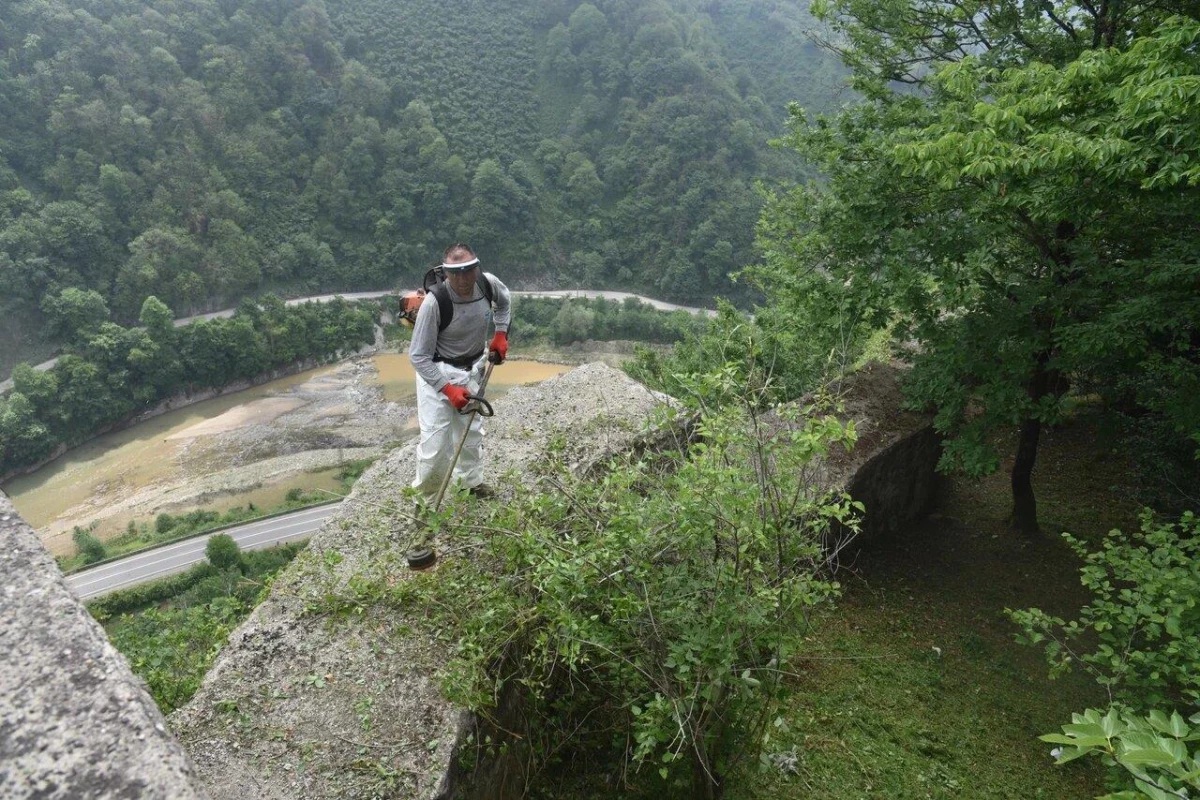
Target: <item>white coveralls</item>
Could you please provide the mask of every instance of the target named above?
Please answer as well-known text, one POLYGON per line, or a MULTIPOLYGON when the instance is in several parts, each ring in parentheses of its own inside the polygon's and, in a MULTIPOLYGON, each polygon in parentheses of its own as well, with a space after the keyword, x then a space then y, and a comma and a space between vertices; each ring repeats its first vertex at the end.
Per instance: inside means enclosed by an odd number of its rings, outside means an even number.
MULTIPOLYGON (((418 419, 421 433, 416 453, 416 475, 412 485, 426 496, 433 496, 438 490, 465 431, 470 430, 452 475, 452 482, 460 482, 467 487, 478 486, 483 480, 483 443, 484 433, 481 415, 460 414, 443 394, 418 376, 416 383, 418 419)), ((466 386, 472 395, 478 392, 486 360, 481 358, 469 372, 443 362, 435 364, 448 383, 466 386)))
POLYGON ((440 314, 437 301, 432 293, 426 296, 417 313, 409 353, 416 373, 417 410, 421 433, 416 452, 416 473, 412 486, 427 497, 433 497, 439 490, 464 434, 466 438, 451 478, 469 489, 483 483, 483 422, 479 414, 460 414, 441 391, 447 383, 465 386, 470 394, 477 394, 487 365, 484 346, 494 331, 507 331, 510 320, 511 297, 507 287, 493 275, 485 272, 481 277, 490 283, 495 305, 494 311, 477 284, 470 298, 460 298, 450 291, 454 313, 448 325, 439 331, 440 314), (450 361, 462 363, 464 367, 454 366, 450 361), (473 363, 468 360, 478 354, 473 363))

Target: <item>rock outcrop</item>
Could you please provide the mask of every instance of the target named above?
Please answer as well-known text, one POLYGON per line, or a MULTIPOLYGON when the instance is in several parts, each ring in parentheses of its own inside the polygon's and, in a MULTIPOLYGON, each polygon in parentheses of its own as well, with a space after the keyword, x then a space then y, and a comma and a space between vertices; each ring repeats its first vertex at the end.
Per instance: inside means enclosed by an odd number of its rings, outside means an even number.
MULTIPOLYGON (((342 510, 313 537, 305 554, 275 582, 271 595, 233 636, 192 702, 171 719, 215 800, 238 798, 439 797, 451 794, 454 754, 471 721, 468 715, 442 698, 437 673, 447 654, 422 615, 385 611, 367 599, 358 607, 353 599, 359 587, 385 585, 410 578, 403 559, 406 538, 412 536, 398 492, 413 479, 412 444, 394 451, 363 475, 342 510)), ((515 388, 494 403, 496 416, 486 427, 487 482, 501 489, 546 455, 552 438, 567 440, 566 457, 575 469, 584 469, 647 438, 647 424, 669 401, 609 367, 592 363, 537 385, 515 388)))
MULTIPOLYGON (((509 796, 514 770, 497 763, 477 773, 472 787, 457 786, 456 757, 475 725, 469 714, 443 699, 437 676, 448 653, 427 615, 381 603, 377 594, 410 579, 403 555, 414 534, 400 490, 413 479, 412 445, 395 450, 368 471, 339 511, 312 540, 307 551, 277 578, 267 599, 232 636, 195 698, 169 720, 183 747, 170 737, 143 686, 67 588, 53 562, 0 494, 0 558, 4 558, 4 591, 0 598, 0 686, 0 796, 193 798, 208 794, 217 800, 368 797, 439 798, 461 795, 494 798, 509 796)), ((667 424, 655 413, 673 402, 601 364, 589 364, 536 386, 518 387, 495 403, 497 417, 488 424, 488 482, 503 489, 547 457, 552 439, 567 442, 559 457, 584 472, 610 455, 687 434, 685 414, 667 424)), ((879 366, 859 372, 837 388, 847 417, 855 421, 860 441, 851 453, 832 455, 824 467, 828 484, 844 486, 867 504, 866 537, 890 532, 922 512, 933 495, 937 443, 926 418, 901 412, 895 369, 879 366)), ((442 558, 454 557, 452 542, 440 542, 442 558)))
POLYGON ((81 800, 96 798, 192 799, 205 797, 191 764, 141 682, 65 583, 56 564, 39 541, 35 532, 20 518, 6 496, 0 495, 0 656, 0 797, 81 800))

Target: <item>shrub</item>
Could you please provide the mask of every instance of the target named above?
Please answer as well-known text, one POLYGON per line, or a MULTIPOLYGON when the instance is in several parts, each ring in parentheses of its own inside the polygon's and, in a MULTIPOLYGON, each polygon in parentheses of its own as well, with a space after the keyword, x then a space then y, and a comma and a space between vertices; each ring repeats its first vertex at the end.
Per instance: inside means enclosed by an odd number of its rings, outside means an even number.
POLYGON ((135 617, 127 616, 110 633, 113 645, 125 655, 134 671, 146 681, 152 696, 163 713, 168 713, 183 704, 193 695, 230 631, 240 622, 248 609, 236 598, 220 597, 208 604, 186 608, 150 609, 135 617))
POLYGON ((1188 511, 1175 523, 1158 522, 1149 510, 1142 513, 1141 532, 1127 537, 1118 530, 1111 531, 1095 551, 1067 533, 1063 538, 1085 560, 1080 581, 1092 592, 1092 600, 1080 610, 1078 619, 1068 622, 1037 609, 1005 612, 1023 629, 1018 641, 1043 645, 1054 674, 1082 665, 1117 699, 1139 710, 1185 702, 1194 705, 1200 701, 1200 519, 1188 511), (1095 648, 1081 651, 1081 643, 1095 648))
POLYGON ((88 610, 98 621, 105 622, 121 614, 143 609, 153 604, 175 597, 216 572, 208 562, 201 562, 184 572, 134 587, 113 592, 101 598, 91 601, 87 605, 88 610))
POLYGON ((209 562, 218 570, 227 570, 234 567, 241 569, 242 564, 242 554, 239 546, 229 534, 216 534, 208 538, 205 549, 205 553, 209 562))
POLYGON ((541 486, 526 488, 513 502, 493 507, 487 525, 455 529, 475 538, 463 548, 481 553, 478 559, 447 561, 429 590, 437 595, 435 607, 454 609, 456 651, 446 689, 454 699, 477 709, 494 704, 503 685, 525 687, 535 737, 534 758, 558 751, 566 738, 615 729, 630 760, 657 769, 665 781, 692 785, 693 797, 716 797, 725 775, 759 746, 789 660, 802 645, 809 610, 838 594, 831 575, 837 556, 825 537, 834 523, 856 530, 857 504, 822 487, 815 460, 830 448, 853 443, 853 428, 809 408, 801 419, 765 421, 757 412, 758 396, 741 406, 727 408, 698 422, 699 443, 660 457, 629 457, 613 463, 600 477, 573 477, 561 466, 567 458, 548 458, 541 486))
POLYGON ((95 536, 91 532, 77 526, 73 530, 72 539, 83 559, 84 564, 92 564, 104 560, 107 556, 106 546, 95 536))
POLYGON ((176 519, 167 513, 161 513, 156 517, 155 524, 155 531, 159 534, 165 534, 171 530, 176 524, 176 519))

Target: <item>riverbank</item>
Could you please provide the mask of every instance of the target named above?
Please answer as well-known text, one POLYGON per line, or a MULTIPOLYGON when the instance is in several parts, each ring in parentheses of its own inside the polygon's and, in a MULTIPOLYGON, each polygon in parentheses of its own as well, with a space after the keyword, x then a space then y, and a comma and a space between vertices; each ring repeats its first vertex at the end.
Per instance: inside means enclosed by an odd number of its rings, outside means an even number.
MULTIPOLYGON (((561 299, 579 298, 584 299, 608 299, 617 302, 633 299, 659 310, 667 312, 681 310, 693 314, 702 314, 707 317, 714 317, 717 312, 712 309, 677 305, 630 293, 611 291, 570 289, 566 290, 527 291, 517 290, 512 292, 514 297, 561 299)), ((394 290, 319 295, 285 300, 287 307, 307 303, 326 302, 339 297, 348 301, 375 300, 396 295, 394 290)), ((229 309, 175 319, 174 326, 181 327, 196 321, 229 318, 235 313, 235 307, 229 309)), ((0 372, 5 377, 0 382, 0 396, 5 396, 12 388, 11 367, 3 367, 0 372)), ((57 359, 51 358, 34 365, 34 369, 44 371, 53 367, 57 359)), ((54 348, 30 349, 30 353, 43 353, 54 348)))
POLYGON ((122 533, 130 521, 196 509, 221 511, 251 502, 260 507, 279 504, 291 489, 337 489, 337 470, 348 462, 375 458, 416 431, 414 410, 384 401, 372 355, 359 357, 167 414, 137 427, 93 441, 34 474, 10 482, 5 489, 54 555, 72 552, 72 530, 77 526, 91 530, 103 541, 122 533))
MULTIPOLYGON (((98 438, 70 452, 37 472, 6 483, 4 488, 53 554, 67 557, 75 551, 74 528, 88 530, 103 543, 128 536, 129 526, 145 526, 161 514, 179 515, 194 511, 225 513, 241 507, 269 508, 280 505, 295 490, 337 492, 343 487, 338 476, 347 463, 374 459, 413 437, 418 431, 412 396, 412 369, 401 352, 367 354, 180 409, 161 409, 159 415, 136 426, 98 438)), ((593 343, 560 353, 545 347, 517 353, 493 378, 492 396, 499 396, 511 385, 540 381, 566 368, 564 364, 599 358, 614 364, 633 351, 632 343, 593 343)))

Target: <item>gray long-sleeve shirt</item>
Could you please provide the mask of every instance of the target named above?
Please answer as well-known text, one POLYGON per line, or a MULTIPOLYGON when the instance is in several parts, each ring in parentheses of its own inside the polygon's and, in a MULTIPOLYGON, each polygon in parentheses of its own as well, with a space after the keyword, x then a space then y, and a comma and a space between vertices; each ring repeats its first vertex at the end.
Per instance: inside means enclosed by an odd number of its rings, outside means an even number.
POLYGON ((491 283, 495 305, 494 316, 478 283, 474 284, 471 299, 460 298, 451 288, 448 292, 454 307, 453 318, 448 326, 439 333, 440 315, 437 299, 432 293, 426 295, 418 312, 409 349, 410 359, 417 374, 439 392, 447 383, 432 358, 436 352, 444 359, 454 359, 481 353, 488 342, 493 327, 497 332, 507 332, 511 318, 511 298, 508 288, 491 273, 484 272, 484 277, 491 283))

